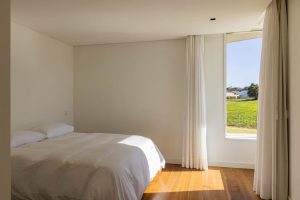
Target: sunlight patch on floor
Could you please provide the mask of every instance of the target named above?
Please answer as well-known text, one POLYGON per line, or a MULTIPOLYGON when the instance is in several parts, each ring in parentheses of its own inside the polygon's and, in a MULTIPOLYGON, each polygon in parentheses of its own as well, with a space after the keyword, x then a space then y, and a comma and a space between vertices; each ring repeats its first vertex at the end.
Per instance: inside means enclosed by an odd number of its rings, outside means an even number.
POLYGON ((199 191, 218 190, 224 190, 224 186, 220 170, 210 169, 207 171, 194 170, 186 171, 164 171, 158 174, 154 179, 150 185, 144 193, 152 193, 175 192, 199 191))

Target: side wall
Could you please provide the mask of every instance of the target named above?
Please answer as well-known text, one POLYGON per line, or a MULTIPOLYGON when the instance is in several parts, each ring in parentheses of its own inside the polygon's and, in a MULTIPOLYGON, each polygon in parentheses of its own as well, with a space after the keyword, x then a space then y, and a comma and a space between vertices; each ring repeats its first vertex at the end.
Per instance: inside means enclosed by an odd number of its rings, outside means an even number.
POLYGON ((74 66, 73 55, 73 47, 27 28, 18 24, 12 23, 11 42, 11 96, 12 130, 30 128, 34 126, 53 121, 61 121, 69 123, 73 123, 73 70, 74 66))
POLYGON ((11 186, 10 179, 10 121, 10 0, 0 0, 0 24, 1 28, 0 35, 0 92, 1 95, 0 100, 0 200, 10 200, 10 190, 11 186))
POLYGON ((300 119, 300 91, 299 87, 300 81, 299 77, 300 75, 300 55, 299 51, 300 41, 299 34, 300 36, 300 27, 299 23, 300 19, 300 0, 288 0, 289 24, 289 52, 290 56, 289 58, 290 62, 289 69, 289 102, 290 122, 289 126, 290 138, 290 194, 291 200, 296 200, 300 199, 300 170, 300 159, 299 155, 300 149, 300 127, 299 123, 300 119))
MULTIPOLYGON (((149 137, 158 145, 168 162, 181 164, 182 136, 184 122, 186 85, 185 80, 186 76, 185 61, 185 39, 173 40, 150 42, 85 46, 75 47, 75 113, 74 118, 77 131, 88 132, 103 132, 116 133, 139 134, 149 137)), ((245 167, 253 167, 255 152, 255 141, 225 140, 224 129, 224 99, 223 54, 223 34, 206 36, 205 70, 207 97, 208 129, 208 156, 210 165, 245 167)))
POLYGON ((75 47, 75 77, 74 81, 75 85, 75 109, 74 118, 77 131, 88 132, 100 132, 133 134, 140 134, 151 138, 159 147, 167 159, 172 162, 180 158, 182 146, 181 143, 181 133, 183 129, 184 107, 185 71, 185 40, 174 40, 150 42, 115 44, 87 46, 83 46, 75 47))

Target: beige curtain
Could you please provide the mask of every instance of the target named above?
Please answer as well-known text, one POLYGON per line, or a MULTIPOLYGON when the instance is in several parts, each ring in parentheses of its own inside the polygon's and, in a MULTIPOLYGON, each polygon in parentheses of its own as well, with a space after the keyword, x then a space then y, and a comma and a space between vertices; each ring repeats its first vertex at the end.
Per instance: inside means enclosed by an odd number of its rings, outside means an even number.
POLYGON ((287 38, 287 23, 286 0, 273 0, 266 11, 263 38, 263 45, 260 78, 259 105, 258 124, 257 149, 257 155, 254 180, 254 189, 258 195, 264 199, 283 200, 288 200, 288 142, 287 119, 287 38))
POLYGON ((204 36, 196 35, 198 36, 188 36, 186 41, 187 63, 187 107, 186 122, 186 126, 185 130, 183 134, 183 153, 182 166, 188 168, 194 168, 204 170, 208 169, 207 153, 206 134, 206 106, 205 102, 204 67, 204 36))

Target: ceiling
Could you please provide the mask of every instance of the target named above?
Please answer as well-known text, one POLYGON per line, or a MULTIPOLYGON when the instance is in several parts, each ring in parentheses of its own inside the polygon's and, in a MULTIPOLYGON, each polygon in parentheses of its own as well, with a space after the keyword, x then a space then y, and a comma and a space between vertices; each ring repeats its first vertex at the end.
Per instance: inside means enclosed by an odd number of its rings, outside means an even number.
POLYGON ((114 43, 145 41, 159 40, 179 38, 193 34, 208 34, 230 32, 247 31, 261 27, 263 19, 262 15, 265 9, 271 0, 12 0, 12 21, 30 28, 72 45, 80 45, 114 43), (212 17, 216 18, 216 21, 209 21, 212 17))

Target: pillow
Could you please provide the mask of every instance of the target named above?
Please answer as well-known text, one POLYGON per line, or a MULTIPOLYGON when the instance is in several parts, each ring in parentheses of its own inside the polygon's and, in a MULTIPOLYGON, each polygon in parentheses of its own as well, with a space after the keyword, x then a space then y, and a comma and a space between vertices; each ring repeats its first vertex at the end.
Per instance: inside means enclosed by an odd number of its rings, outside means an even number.
POLYGON ((39 132, 33 131, 29 131, 23 130, 25 131, 18 131, 14 132, 11 136, 11 146, 12 148, 20 146, 28 143, 32 143, 40 141, 46 138, 45 135, 39 132))
POLYGON ((72 133, 74 131, 74 127, 73 126, 62 123, 53 123, 51 124, 50 124, 33 129, 37 131, 38 131, 44 134, 49 138, 51 138, 63 135, 70 133, 72 133))

